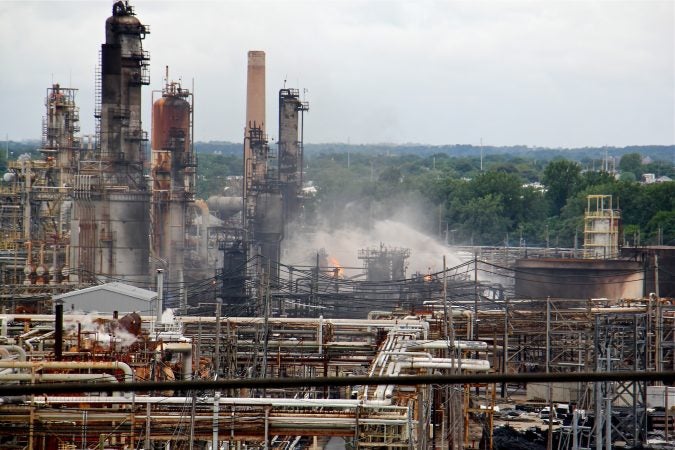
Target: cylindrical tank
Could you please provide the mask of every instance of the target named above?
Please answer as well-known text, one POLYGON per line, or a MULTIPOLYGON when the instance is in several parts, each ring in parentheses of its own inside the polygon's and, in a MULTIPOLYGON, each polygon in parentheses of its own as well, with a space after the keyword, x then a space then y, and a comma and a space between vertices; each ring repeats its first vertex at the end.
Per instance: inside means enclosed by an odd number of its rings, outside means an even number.
POLYGON ((210 196, 207 200, 207 205, 211 211, 216 211, 223 218, 229 217, 241 211, 243 206, 242 197, 210 196))
POLYGON ((168 263, 165 268, 168 281, 174 283, 182 283, 185 254, 185 231, 186 209, 191 193, 188 188, 192 171, 191 138, 191 108, 189 91, 182 89, 179 83, 168 81, 168 67, 167 70, 167 82, 162 92, 162 97, 153 102, 152 119, 152 164, 151 168, 153 203, 153 253, 168 263))
POLYGON ((171 95, 165 95, 155 101, 153 105, 152 132, 152 148, 155 150, 173 150, 185 152, 189 151, 190 117, 190 106, 189 102, 179 96, 171 95))

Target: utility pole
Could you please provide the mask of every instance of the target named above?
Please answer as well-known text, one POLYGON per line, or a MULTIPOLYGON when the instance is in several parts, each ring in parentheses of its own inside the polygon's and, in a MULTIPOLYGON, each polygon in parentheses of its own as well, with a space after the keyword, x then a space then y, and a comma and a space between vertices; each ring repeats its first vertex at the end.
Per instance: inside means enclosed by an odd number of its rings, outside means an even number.
MULTIPOLYGON (((508 318, 509 310, 509 303, 507 298, 505 301, 504 323, 503 344, 503 356, 502 371, 504 374, 508 373, 507 369, 508 365, 508 359, 509 355, 508 350, 508 334, 509 322, 508 318)), ((508 393, 507 392, 507 383, 503 382, 501 388, 501 397, 506 398, 508 393)))
POLYGON ((477 319, 478 308, 479 298, 479 288, 477 275, 478 271, 477 267, 478 263, 478 253, 479 252, 475 251, 474 264, 474 315, 472 323, 473 333, 472 337, 474 340, 478 340, 477 319))
POLYGON ((483 145, 482 136, 480 139, 480 172, 483 172, 483 145))
POLYGON ((216 333, 215 339, 214 358, 213 364, 214 374, 214 379, 217 379, 220 371, 220 346, 221 324, 221 313, 222 299, 217 297, 216 302, 216 325, 215 329, 216 333))
MULTIPOLYGON (((215 331, 216 329, 214 356, 214 380, 217 380, 220 372, 220 330, 222 298, 216 298, 216 324, 215 331)), ((212 435, 212 449, 219 449, 219 404, 221 392, 219 391, 215 391, 213 401, 212 435)))
MULTIPOLYGON (((454 342, 449 340, 449 326, 448 322, 451 320, 452 314, 449 314, 449 310, 447 302, 447 277, 446 256, 443 254, 443 287, 444 331, 444 338, 446 341, 445 358, 454 353, 454 342)), ((443 417, 441 437, 441 448, 445 449, 446 436, 447 434, 453 435, 453 432, 448 433, 450 422, 450 413, 451 407, 449 386, 446 384, 444 387, 444 400, 443 417)))

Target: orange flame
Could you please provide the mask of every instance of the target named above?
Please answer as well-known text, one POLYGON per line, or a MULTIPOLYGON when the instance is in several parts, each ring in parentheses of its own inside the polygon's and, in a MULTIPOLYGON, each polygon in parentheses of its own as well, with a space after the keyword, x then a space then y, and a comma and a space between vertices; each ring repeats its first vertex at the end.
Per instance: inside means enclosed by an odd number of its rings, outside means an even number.
POLYGON ((344 269, 337 259, 331 256, 332 257, 328 257, 328 261, 333 267, 334 265, 334 277, 337 278, 344 278, 344 269))

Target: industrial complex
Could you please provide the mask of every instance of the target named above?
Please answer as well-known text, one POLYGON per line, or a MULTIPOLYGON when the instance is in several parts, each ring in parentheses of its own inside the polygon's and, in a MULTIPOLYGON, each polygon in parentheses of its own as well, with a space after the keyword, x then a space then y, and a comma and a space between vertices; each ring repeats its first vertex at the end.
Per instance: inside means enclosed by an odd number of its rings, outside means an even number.
POLYGON ((75 89, 54 83, 46 90, 40 157, 11 160, 0 185, 0 448, 9 449, 414 449, 525 448, 498 444, 506 429, 531 434, 529 448, 566 449, 675 448, 675 389, 659 381, 642 381, 634 374, 675 371, 675 247, 621 247, 621 212, 610 195, 588 196, 581 248, 445 247, 463 262, 450 268, 441 253, 442 271, 408 274, 411 250, 386 242, 357 251, 363 265, 349 273, 322 249, 315 249, 312 263, 298 267, 284 260, 284 246, 292 233, 313 233, 304 221, 303 120, 310 107, 297 88, 279 88, 277 141, 271 146, 266 111, 265 52, 248 51, 246 120, 243 141, 243 177, 230 177, 226 195, 196 198, 198 158, 194 150, 193 89, 171 80, 168 67, 160 90, 148 92, 150 55, 142 46, 150 31, 127 2, 117 1, 106 21, 96 80, 95 133, 81 136, 75 89), (436 375, 571 373, 631 374, 624 379, 536 383, 511 381, 455 384, 410 384, 410 377, 436 375), (129 390, 125 383, 213 380, 319 379, 359 379, 359 384, 327 383, 288 388, 252 386, 221 390, 177 389, 129 390), (89 390, 22 394, 8 389, 56 383, 87 383, 89 390), (141 116, 146 104, 152 107, 151 132, 144 131, 141 116))

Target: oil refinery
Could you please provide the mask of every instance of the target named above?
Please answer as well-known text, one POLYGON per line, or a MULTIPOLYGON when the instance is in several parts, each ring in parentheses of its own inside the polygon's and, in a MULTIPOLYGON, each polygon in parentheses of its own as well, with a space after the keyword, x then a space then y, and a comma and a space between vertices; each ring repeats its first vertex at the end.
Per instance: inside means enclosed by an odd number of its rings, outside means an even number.
POLYGON ((658 381, 639 380, 639 373, 675 372, 675 287, 672 275, 675 258, 673 246, 620 248, 621 213, 609 195, 590 195, 587 200, 583 249, 444 246, 462 262, 449 268, 442 253, 443 270, 408 274, 408 261, 415 250, 386 242, 357 250, 362 267, 347 269, 320 248, 313 249, 310 263, 301 266, 284 260, 290 235, 313 232, 305 223, 304 120, 310 109, 298 88, 280 87, 277 140, 270 145, 271 122, 266 122, 266 53, 248 51, 246 106, 242 152, 243 176, 228 179, 227 195, 197 198, 198 157, 194 148, 194 89, 171 80, 167 61, 162 88, 148 93, 150 54, 142 45, 151 32, 127 2, 116 1, 107 19, 95 84, 95 132, 81 136, 76 88, 54 83, 46 90, 40 158, 23 156, 9 162, 0 187, 0 446, 5 449, 420 449, 519 448, 499 441, 509 429, 533 436, 529 449, 675 448, 675 388, 658 381), (125 383, 211 380, 332 379, 373 378, 373 384, 323 385, 289 388, 127 390, 125 383), (623 379, 546 383, 504 382, 449 384, 411 384, 404 379, 417 376, 488 374, 572 374, 589 372, 630 375, 623 379), (55 383, 84 383, 111 388, 104 391, 9 394, 9 389, 55 383), (152 121, 148 134, 141 119, 145 105, 151 105, 152 121), (401 383, 377 384, 377 377, 401 378, 401 383))

